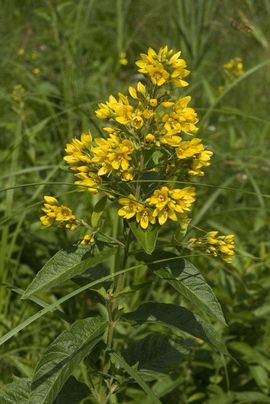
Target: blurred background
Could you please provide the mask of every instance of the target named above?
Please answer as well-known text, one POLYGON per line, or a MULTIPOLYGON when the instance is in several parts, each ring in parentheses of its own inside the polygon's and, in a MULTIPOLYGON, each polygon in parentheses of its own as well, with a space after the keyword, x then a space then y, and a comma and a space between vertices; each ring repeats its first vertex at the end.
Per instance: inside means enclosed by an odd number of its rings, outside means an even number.
MULTIPOLYGON (((71 0, 1 0, 0 21, 0 184, 0 221, 1 225, 0 248, 0 283, 18 287, 17 293, 0 286, 0 335, 5 333, 37 310, 29 301, 20 302, 18 292, 27 286, 34 275, 55 252, 76 239, 76 235, 53 229, 43 230, 39 224, 40 208, 44 194, 54 194, 78 212, 90 211, 92 203, 88 195, 75 193, 70 185, 72 177, 63 162, 64 148, 71 138, 90 128, 93 134, 100 135, 100 124, 96 121, 94 112, 98 103, 119 91, 124 92, 139 79, 133 62, 150 46, 156 49, 164 45, 181 51, 191 71, 189 78, 190 85, 185 91, 192 96, 192 105, 198 112, 200 119, 200 135, 214 152, 213 162, 205 177, 200 178, 199 196, 193 214, 193 226, 236 234, 237 254, 231 267, 214 260, 197 259, 197 264, 213 286, 228 319, 229 327, 224 331, 229 350, 236 360, 228 359, 226 365, 220 356, 206 349, 195 352, 182 365, 181 392, 168 399, 170 403, 189 402, 229 403, 234 402, 269 402, 270 346, 270 241, 269 237, 270 159, 270 125, 269 108, 270 86, 270 0, 264 0, 147 0, 71 0), (235 393, 235 401, 231 401, 230 391, 235 393)), ((0 349, 0 385, 11 381, 11 375, 29 376, 40 352, 55 336, 60 325, 48 316, 35 323, 0 349)), ((67 303, 66 308, 70 315, 78 310, 83 312, 82 305, 75 306, 67 303)), ((46 299, 51 302, 63 292, 57 291, 46 299)))

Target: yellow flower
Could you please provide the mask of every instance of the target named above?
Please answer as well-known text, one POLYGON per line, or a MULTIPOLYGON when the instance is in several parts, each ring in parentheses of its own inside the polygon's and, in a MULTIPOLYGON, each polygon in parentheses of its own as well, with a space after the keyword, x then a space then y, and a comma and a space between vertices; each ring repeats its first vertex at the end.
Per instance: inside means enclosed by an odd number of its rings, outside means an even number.
POLYGON ((122 198, 118 200, 119 204, 123 206, 123 207, 118 210, 118 215, 126 219, 130 219, 136 215, 139 211, 143 209, 143 205, 139 202, 136 199, 134 195, 130 194, 127 198, 122 198))
POLYGON ((40 69, 36 67, 36 69, 35 67, 32 71, 34 75, 38 76, 41 72, 41 70, 40 69))
POLYGON ((147 201, 151 206, 154 206, 159 210, 163 209, 170 201, 169 192, 169 188, 165 186, 164 186, 160 189, 158 189, 154 191, 153 195, 149 198, 148 197, 147 201))
POLYGON ((92 234, 86 234, 81 241, 80 244, 85 245, 89 244, 93 244, 95 242, 94 237, 92 234))
POLYGON ((235 57, 237 58, 230 59, 227 63, 224 64, 224 69, 231 79, 234 79, 240 76, 244 73, 244 69, 242 60, 243 59, 235 57))
POLYGON ((132 168, 127 169, 129 170, 123 171, 121 172, 120 175, 123 181, 128 181, 126 182, 133 180, 134 176, 134 169, 132 168))
POLYGON ((144 98, 147 94, 146 87, 140 82, 137 83, 137 88, 135 89, 134 87, 130 86, 128 89, 129 93, 132 98, 136 100, 141 97, 143 97, 144 98))
POLYGON ((158 218, 159 224, 162 225, 166 223, 167 219, 170 219, 174 221, 178 221, 178 214, 188 211, 190 207, 195 200, 195 189, 192 187, 186 187, 182 189, 176 189, 170 190, 165 186, 160 189, 155 190, 152 196, 145 201, 151 206, 156 206, 153 212, 153 216, 158 218))
POLYGON ((82 133, 81 136, 80 140, 75 138, 73 138, 71 143, 66 145, 65 152, 66 150, 66 155, 63 159, 69 164, 70 164, 72 169, 76 169, 77 162, 78 163, 90 163, 91 161, 90 155, 91 151, 91 148, 92 136, 89 130, 89 133, 82 133))
POLYGON ((164 84, 169 78, 169 73, 165 70, 161 64, 156 64, 153 66, 148 66, 147 69, 146 73, 149 75, 151 80, 154 85, 160 86, 164 84))
POLYGON ((178 146, 182 140, 182 138, 178 135, 172 132, 167 132, 161 139, 161 143, 166 144, 173 147, 178 147, 178 146))
POLYGON ((158 103, 158 100, 154 98, 151 98, 149 101, 150 106, 152 107, 156 107, 158 103))
POLYGON ((156 219, 155 218, 152 213, 150 209, 146 208, 143 208, 141 211, 140 209, 136 215, 136 220, 140 225, 143 229, 147 229, 149 225, 149 223, 154 224, 156 219))
POLYGON ((143 117, 146 119, 151 119, 154 115, 154 111, 150 109, 146 108, 147 109, 144 109, 142 113, 143 113, 143 117))
POLYGON ((129 104, 128 97, 120 93, 118 93, 119 99, 117 100, 112 94, 106 104, 102 103, 99 104, 99 109, 95 110, 97 118, 102 119, 107 119, 112 118, 119 123, 125 125, 129 123, 131 119, 133 108, 133 106, 129 104))
POLYGON ((212 151, 204 150, 195 156, 195 158, 192 162, 191 168, 188 172, 189 175, 194 176, 203 176, 204 174, 205 173, 201 169, 210 165, 210 160, 213 154, 213 152, 212 151))
POLYGON ((181 51, 174 54, 173 50, 169 50, 167 46, 160 48, 158 53, 151 48, 149 48, 147 54, 140 54, 141 59, 140 59, 135 63, 139 68, 139 72, 148 75, 150 79, 154 85, 161 86, 170 80, 174 84, 179 87, 184 87, 189 84, 182 79, 187 76, 189 72, 186 68, 186 62, 182 59, 180 59, 181 51))
POLYGON ((80 172, 74 175, 80 180, 75 181, 75 184, 81 187, 80 191, 84 191, 86 188, 89 192, 93 193, 97 193, 102 182, 100 177, 97 174, 89 172, 88 173, 80 172))
POLYGON ((124 66, 128 64, 128 60, 126 56, 126 53, 125 52, 121 52, 119 56, 119 64, 124 66))
POLYGON ((134 144, 129 140, 125 139, 120 145, 108 154, 108 159, 110 163, 115 170, 117 170, 121 168, 123 170, 128 170, 129 166, 129 160, 131 160, 131 156, 130 156, 134 150, 134 144))
POLYGON ((194 109, 187 106, 191 99, 190 95, 185 97, 181 98, 173 105, 173 111, 163 115, 162 120, 164 123, 164 127, 167 132, 178 133, 184 132, 188 134, 195 134, 198 130, 196 124, 198 121, 197 115, 194 109))
POLYGON ((190 248, 197 247, 201 248, 206 250, 206 252, 216 257, 220 255, 223 260, 228 263, 232 263, 232 257, 234 254, 235 244, 234 235, 218 235, 218 231, 212 231, 207 233, 205 237, 201 238, 193 238, 188 241, 190 248))
POLYGON ((155 136, 153 134, 149 133, 144 137, 146 138, 144 138, 147 143, 153 143, 155 140, 155 136))
POLYGON ((179 159, 183 159, 190 158, 204 150, 204 146, 201 143, 202 140, 198 138, 193 138, 192 140, 188 141, 183 141, 181 142, 176 150, 176 154, 179 159))
POLYGON ((41 210, 46 214, 40 217, 41 223, 45 226, 51 226, 55 222, 60 225, 68 229, 73 230, 77 227, 76 218, 71 209, 63 205, 59 205, 59 204, 56 198, 49 196, 44 196, 44 204, 41 210))
POLYGON ((132 127, 137 128, 135 129, 139 129, 143 126, 144 122, 143 118, 138 114, 134 114, 136 115, 133 115, 130 123, 132 127))
POLYGON ((185 187, 182 189, 174 189, 170 191, 170 195, 173 200, 175 204, 174 208, 176 212, 181 213, 190 210, 191 205, 193 204, 196 198, 196 195, 195 188, 190 186, 191 187, 185 187))

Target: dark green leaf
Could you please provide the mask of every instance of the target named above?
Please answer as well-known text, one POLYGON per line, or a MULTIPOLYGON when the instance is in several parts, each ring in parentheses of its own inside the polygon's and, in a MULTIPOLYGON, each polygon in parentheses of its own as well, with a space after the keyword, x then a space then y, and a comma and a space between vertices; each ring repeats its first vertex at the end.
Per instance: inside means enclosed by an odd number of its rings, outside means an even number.
POLYGON ((30 391, 31 380, 27 378, 16 378, 13 382, 1 387, 0 396, 0 404, 27 404, 28 402, 30 391))
POLYGON ((124 315, 124 318, 135 321, 139 323, 160 323, 160 324, 178 329, 203 340, 219 351, 227 353, 226 347, 221 338, 212 325, 207 322, 197 315, 183 307, 172 304, 150 302, 142 305, 134 312, 128 313, 124 315))
POLYGON ((132 232, 141 246, 147 254, 151 255, 155 248, 159 229, 158 226, 154 226, 150 225, 146 230, 144 230, 134 221, 129 221, 128 223, 132 231, 132 232))
POLYGON ((94 228, 98 226, 99 221, 102 215, 106 205, 107 201, 107 196, 104 196, 97 202, 93 210, 93 212, 91 216, 91 224, 94 228))
POLYGON ((91 393, 90 390, 87 385, 78 381, 77 381, 75 377, 71 376, 64 385, 62 389, 54 402, 54 404, 78 404, 91 393))
POLYGON ((45 351, 34 372, 31 389, 29 404, 51 404, 61 390, 64 384, 78 366, 81 361, 87 356, 103 336, 107 324, 102 320, 98 318, 87 318, 82 320, 79 320, 72 325, 69 330, 62 332, 50 345, 45 351))
POLYGON ((153 404, 161 404, 160 400, 156 397, 152 391, 142 378, 138 372, 127 363, 123 357, 118 354, 114 352, 110 352, 111 359, 128 373, 137 383, 145 392, 149 398, 151 398, 153 404))
POLYGON ((150 265, 156 275, 165 280, 172 286, 193 305, 224 324, 226 323, 221 307, 212 289, 195 266, 185 259, 179 259, 176 255, 164 252, 161 256, 163 262, 150 265))
POLYGON ((132 366, 138 363, 138 370, 150 370, 155 372, 166 373, 177 368, 182 358, 182 356, 170 343, 167 336, 157 333, 148 336, 138 341, 133 341, 128 347, 123 356, 128 363, 128 364, 132 366))
POLYGON ((109 257, 116 253, 116 249, 106 249, 100 252, 92 253, 91 247, 79 245, 80 246, 74 246, 67 250, 61 250, 54 255, 44 266, 38 273, 32 282, 28 287, 22 297, 25 299, 42 290, 46 290, 53 286, 59 285, 77 275, 82 273, 91 267, 106 260, 109 257))

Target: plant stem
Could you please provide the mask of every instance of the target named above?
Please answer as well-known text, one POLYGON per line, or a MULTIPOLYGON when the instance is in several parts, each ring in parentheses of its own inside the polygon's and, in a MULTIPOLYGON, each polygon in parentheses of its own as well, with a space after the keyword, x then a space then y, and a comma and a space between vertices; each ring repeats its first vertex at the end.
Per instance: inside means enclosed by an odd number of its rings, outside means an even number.
MULTIPOLYGON (((125 281, 125 273, 118 276, 115 284, 114 293, 115 297, 114 297, 113 303, 109 298, 107 306, 109 322, 108 328, 107 339, 107 345, 110 349, 111 348, 115 323, 116 318, 117 320, 118 304, 117 294, 123 289, 125 281)), ((126 246, 125 247, 122 265, 122 269, 124 269, 126 265, 128 258, 129 249, 131 238, 131 232, 130 227, 128 230, 126 246)))

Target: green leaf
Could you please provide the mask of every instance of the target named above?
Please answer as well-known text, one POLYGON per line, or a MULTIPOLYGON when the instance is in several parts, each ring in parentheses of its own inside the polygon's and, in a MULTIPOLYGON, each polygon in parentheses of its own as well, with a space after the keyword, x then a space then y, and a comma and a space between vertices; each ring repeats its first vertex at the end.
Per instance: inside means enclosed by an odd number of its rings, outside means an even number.
POLYGON ((30 391, 31 380, 27 378, 16 378, 13 382, 1 387, 0 396, 0 404, 13 404, 18 403, 23 404, 27 404, 28 402, 30 391))
POLYGON ((123 357, 118 354, 114 352, 110 352, 110 355, 111 359, 127 372, 137 383, 145 392, 149 398, 151 398, 153 404, 161 404, 160 400, 156 397, 152 391, 142 378, 138 372, 127 363, 123 357))
POLYGON ((138 341, 134 341, 130 344, 126 350, 123 355, 128 364, 132 366, 138 363, 138 368, 140 371, 149 370, 162 373, 167 373, 177 368, 182 358, 182 356, 171 344, 167 336, 163 335, 159 333, 154 333, 138 341))
POLYGON ((257 349, 244 342, 238 341, 233 341, 228 343, 228 347, 238 353, 242 356, 242 360, 249 364, 257 364, 261 366, 267 370, 269 373, 270 371, 270 359, 266 356, 259 352, 257 349))
POLYGON ((196 307, 222 323, 226 326, 226 321, 223 314, 222 309, 212 289, 208 284, 202 275, 195 266, 185 259, 179 259, 175 254, 164 252, 159 257, 163 258, 161 263, 149 265, 156 275, 165 280, 172 286, 191 303, 196 307))
POLYGON ((91 216, 91 224, 94 228, 98 226, 99 221, 102 215, 107 202, 107 196, 104 196, 97 202, 93 210, 93 212, 91 216))
POLYGON ((197 338, 200 338, 219 351, 223 353, 228 353, 225 345, 220 336, 213 327, 213 326, 194 313, 183 307, 173 304, 149 302, 142 305, 135 311, 124 315, 123 318, 135 321, 138 323, 158 323, 162 325, 183 331, 197 338))
POLYGON ((253 391, 244 391, 242 392, 231 392, 231 395, 235 402, 239 404, 262 403, 270 403, 270 398, 269 396, 259 392, 253 391))
POLYGON ((269 393, 269 379, 268 372, 262 366, 254 365, 252 366, 250 366, 249 369, 250 373, 261 391, 266 394, 269 393))
POLYGON ((116 249, 107 249, 100 252, 91 253, 91 247, 79 245, 80 246, 74 246, 66 250, 61 250, 56 253, 44 266, 38 273, 32 282, 28 287, 22 297, 23 300, 42 290, 46 290, 53 286, 59 285, 75 276, 82 273, 91 267, 106 260, 109 257, 116 253, 116 249))
POLYGON ((144 230, 134 221, 128 221, 128 223, 130 227, 132 232, 141 246, 147 254, 151 255, 155 248, 159 229, 158 226, 154 226, 150 225, 146 230, 144 230))
POLYGON ((78 404, 85 398, 90 395, 91 392, 87 385, 78 381, 77 381, 75 377, 71 376, 64 385, 61 391, 54 402, 54 404, 78 404))
POLYGON ((60 391, 67 380, 78 366, 81 361, 87 356, 103 336, 106 326, 106 322, 98 318, 85 318, 87 319, 79 320, 72 325, 69 330, 62 332, 49 346, 44 353, 34 372, 31 389, 29 404, 51 404, 57 396, 60 391))

